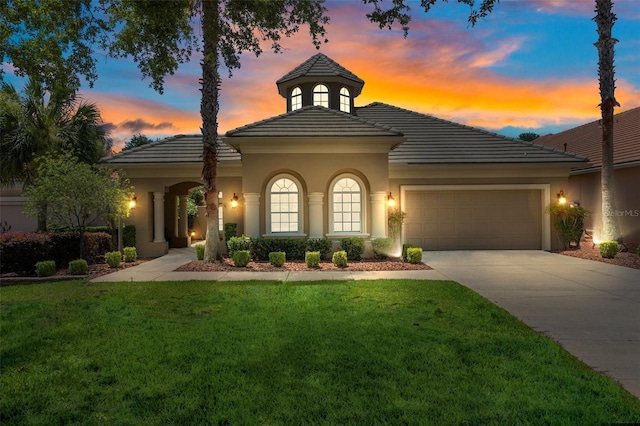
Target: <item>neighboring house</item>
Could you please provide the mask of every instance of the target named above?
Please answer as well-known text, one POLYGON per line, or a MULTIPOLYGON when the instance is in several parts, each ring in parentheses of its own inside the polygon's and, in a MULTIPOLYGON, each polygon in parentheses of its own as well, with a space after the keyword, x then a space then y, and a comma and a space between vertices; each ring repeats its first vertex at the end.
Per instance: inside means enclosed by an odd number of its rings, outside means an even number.
MULTIPOLYGON (((285 113, 229 131, 219 139, 217 179, 220 201, 221 223, 238 223, 238 232, 253 237, 259 236, 329 238, 336 240, 345 236, 359 236, 369 239, 387 236, 388 201, 391 196, 406 215, 402 240, 428 250, 495 249, 525 249, 548 250, 560 247, 545 209, 567 185, 570 169, 585 164, 587 159, 536 144, 517 140, 379 102, 362 107, 355 107, 354 100, 361 92, 365 81, 323 54, 316 54, 277 81, 278 90, 285 100, 285 113), (235 195, 239 198, 238 208, 230 205, 235 195)), ((202 142, 200 135, 180 135, 113 155, 102 160, 105 165, 124 169, 135 188, 137 207, 126 222, 136 224, 138 253, 142 257, 163 255, 170 247, 186 246, 189 242, 186 215, 186 199, 189 189, 200 185, 202 142)))
MULTIPOLYGON (((614 115, 614 193, 616 209, 623 241, 629 243, 640 243, 640 107, 614 115)), ((593 229, 597 239, 602 218, 601 199, 602 133, 599 120, 556 134, 546 135, 535 140, 536 143, 560 150, 576 153, 589 159, 589 164, 581 164, 573 166, 569 179, 568 189, 565 193, 570 201, 577 202, 591 213, 587 220, 587 227, 593 229)))

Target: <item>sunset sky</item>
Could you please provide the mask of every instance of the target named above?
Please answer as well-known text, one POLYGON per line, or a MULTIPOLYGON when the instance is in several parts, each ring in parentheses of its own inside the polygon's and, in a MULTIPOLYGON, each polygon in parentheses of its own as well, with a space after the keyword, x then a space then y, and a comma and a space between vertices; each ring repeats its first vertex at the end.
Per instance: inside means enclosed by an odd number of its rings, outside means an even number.
MULTIPOLYGON (((467 24, 468 7, 455 2, 439 3, 426 15, 417 4, 413 5, 409 36, 405 39, 400 29, 381 30, 364 16, 372 8, 357 0, 327 0, 331 23, 327 26, 329 42, 319 50, 366 81, 363 92, 355 101, 357 107, 379 101, 511 136, 527 131, 543 134, 561 131, 599 118, 599 97, 597 75, 597 51, 593 44, 597 39, 593 0, 502 0, 489 18, 472 27, 467 24)), ((136 132, 154 138, 182 134, 200 133, 199 55, 194 55, 192 61, 167 78, 163 96, 152 91, 131 60, 100 59, 98 80, 93 89, 82 87, 81 96, 97 104, 112 132, 116 151, 136 132)), ((278 55, 267 50, 258 58, 251 54, 242 55, 242 67, 229 79, 224 69, 219 132, 223 133, 236 127, 286 112, 285 99, 279 96, 275 84, 277 79, 316 53, 306 29, 294 37, 283 41, 284 51, 278 55)), ((620 41, 616 46, 616 67, 618 112, 640 106, 640 0, 616 0, 614 10, 618 17, 612 34, 620 41)), ((7 76, 19 88, 21 80, 7 76)))

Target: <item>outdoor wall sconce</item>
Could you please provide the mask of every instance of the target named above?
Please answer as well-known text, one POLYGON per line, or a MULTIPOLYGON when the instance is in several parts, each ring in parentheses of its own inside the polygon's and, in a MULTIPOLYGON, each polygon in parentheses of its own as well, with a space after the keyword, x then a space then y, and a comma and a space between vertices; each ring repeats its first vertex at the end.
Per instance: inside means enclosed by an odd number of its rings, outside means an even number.
POLYGON ((129 202, 129 208, 132 209, 136 207, 137 203, 137 197, 134 196, 129 202))
POLYGON ((562 205, 566 204, 567 200, 564 194, 563 190, 559 190, 561 191, 557 194, 557 200, 558 204, 562 205))
POLYGON ((395 205, 395 201, 394 197, 393 197, 391 192, 389 192, 389 195, 387 197, 387 203, 389 207, 394 207, 395 205))
POLYGON ((238 205, 238 201, 239 199, 235 192, 233 196, 231 199, 231 206, 232 208, 236 208, 238 205))

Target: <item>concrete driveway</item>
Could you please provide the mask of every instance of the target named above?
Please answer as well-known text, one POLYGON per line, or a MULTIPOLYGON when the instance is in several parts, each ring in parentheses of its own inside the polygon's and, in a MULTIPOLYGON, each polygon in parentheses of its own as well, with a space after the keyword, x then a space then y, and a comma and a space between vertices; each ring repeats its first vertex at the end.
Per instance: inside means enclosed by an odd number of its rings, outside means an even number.
POLYGON ((640 398, 640 270, 580 259, 539 251, 461 251, 457 252, 425 252, 422 260, 449 279, 456 281, 477 292, 504 309, 537 331, 549 336, 592 368, 615 379, 636 396, 640 398))

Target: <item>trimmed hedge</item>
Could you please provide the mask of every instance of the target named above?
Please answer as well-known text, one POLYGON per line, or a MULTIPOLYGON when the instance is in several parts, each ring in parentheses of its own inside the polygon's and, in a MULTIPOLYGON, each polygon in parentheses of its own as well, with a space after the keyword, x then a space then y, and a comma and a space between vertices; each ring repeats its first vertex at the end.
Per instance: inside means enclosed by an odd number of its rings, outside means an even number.
POLYGON ((123 228, 123 246, 126 247, 136 247, 136 229, 135 225, 125 225, 123 228))
POLYGON ((284 252, 272 252, 270 253, 269 254, 269 260, 270 264, 276 267, 282 267, 286 261, 286 253, 284 252))
POLYGON ((200 243, 195 245, 195 249, 197 260, 198 260, 202 261, 204 258, 205 249, 205 245, 200 243))
POLYGON ((402 255, 401 253, 402 259, 403 261, 407 261, 407 252, 409 248, 413 248, 414 247, 413 244, 409 244, 407 243, 402 245, 402 255))
POLYGON ((69 263, 68 267, 68 271, 70 275, 86 275, 88 272, 88 265, 85 259, 78 259, 70 262, 69 263))
POLYGON ((599 244, 599 252, 603 258, 614 258, 616 254, 618 254, 619 249, 618 242, 614 241, 604 241, 599 244))
POLYGON ((332 258, 332 263, 336 266, 342 268, 346 267, 347 266, 347 262, 348 256, 346 252, 347 251, 341 250, 343 251, 337 251, 333 253, 332 258))
POLYGON ((120 264, 122 261, 122 254, 118 251, 113 251, 105 254, 105 260, 108 265, 112 268, 116 268, 121 265, 120 264))
POLYGON ((305 262, 308 268, 316 268, 319 266, 320 260, 320 253, 319 251, 316 251, 312 252, 306 252, 305 255, 305 262))
POLYGON ((277 238, 259 237, 251 240, 251 250, 253 258, 257 260, 265 261, 269 260, 269 253, 274 252, 285 252, 287 257, 291 260, 300 260, 304 259, 306 248, 306 239, 284 238, 277 238))
POLYGON ((238 267, 246 267, 251 259, 250 251, 246 250, 238 250, 233 253, 232 258, 235 266, 238 267))
POLYGON ((127 262, 135 262, 137 259, 137 252, 136 247, 132 247, 128 246, 123 248, 124 261, 127 262))
POLYGON ((407 249, 407 260, 409 263, 416 264, 421 263, 422 259, 422 252, 423 252, 422 248, 416 247, 411 247, 407 249))
POLYGON ((47 260, 45 261, 40 261, 35 264, 36 275, 39 277, 48 277, 54 275, 56 272, 56 265, 55 261, 51 260, 47 260))
POLYGON ((346 252, 348 259, 353 260, 361 260, 365 249, 365 239, 358 237, 350 237, 348 238, 343 238, 340 240, 342 249, 346 252))

